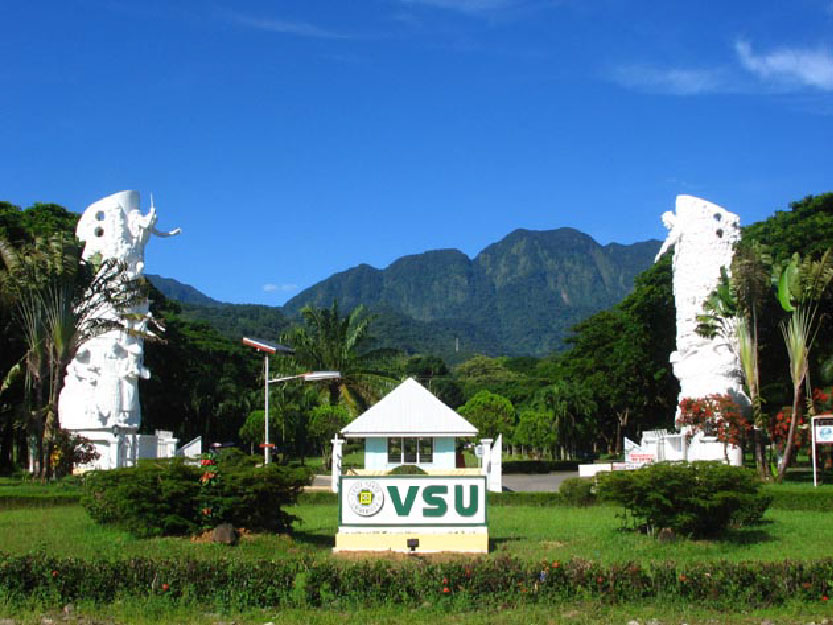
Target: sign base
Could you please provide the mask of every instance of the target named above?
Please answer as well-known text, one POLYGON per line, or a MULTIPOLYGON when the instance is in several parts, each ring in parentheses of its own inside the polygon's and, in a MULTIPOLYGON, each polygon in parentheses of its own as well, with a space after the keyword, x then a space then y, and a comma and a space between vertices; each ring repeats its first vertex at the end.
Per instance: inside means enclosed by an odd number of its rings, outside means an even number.
POLYGON ((426 528, 378 527, 371 529, 363 529, 341 527, 335 537, 335 546, 332 552, 377 552, 424 553, 456 552, 486 554, 489 550, 489 540, 487 527, 432 531, 426 528), (409 548, 409 541, 419 541, 414 548, 409 548))

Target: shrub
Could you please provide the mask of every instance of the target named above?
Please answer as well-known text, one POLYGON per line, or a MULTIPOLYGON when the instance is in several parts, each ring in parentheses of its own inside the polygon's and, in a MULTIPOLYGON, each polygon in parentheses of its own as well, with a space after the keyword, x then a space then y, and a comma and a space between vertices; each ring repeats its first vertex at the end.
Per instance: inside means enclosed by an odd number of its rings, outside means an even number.
POLYGON ((389 470, 389 475, 427 475, 426 471, 416 465, 403 464, 396 467, 390 471, 389 470))
POLYGON ((633 471, 616 471, 599 475, 599 494, 603 499, 621 504, 628 510, 636 522, 652 532, 668 527, 677 533, 694 537, 712 536, 721 533, 731 525, 758 523, 771 501, 770 497, 759 492, 761 484, 753 471, 740 467, 734 467, 715 462, 694 462, 690 463, 658 463, 633 471))
POLYGON ((584 506, 595 504, 597 497, 595 490, 595 480, 592 478, 580 478, 569 478, 563 481, 559 489, 559 493, 564 500, 569 505, 584 506))
POLYGON ((181 459, 141 461, 136 467, 88 473, 81 503, 96 522, 116 525, 139 537, 189 534, 198 531, 204 521, 206 506, 215 512, 211 516, 212 524, 227 522, 256 531, 289 531, 293 517, 280 508, 295 501, 301 488, 309 480, 309 470, 272 464, 260 469, 244 465, 220 466, 221 471, 208 496, 199 486, 203 468, 187 464, 181 459))
POLYGON ((200 488, 199 481, 200 469, 183 463, 183 459, 140 461, 136 467, 88 472, 81 502, 95 522, 103 524, 114 524, 139 537, 187 534, 198 530, 197 500, 200 488))
POLYGON ((245 467, 225 468, 213 492, 213 500, 209 501, 209 505, 217 506, 218 513, 215 518, 217 524, 227 522, 237 527, 242 527, 255 531, 290 532, 292 522, 297 518, 281 509, 295 502, 303 486, 309 482, 310 472, 307 468, 270 464, 262 468, 245 467))

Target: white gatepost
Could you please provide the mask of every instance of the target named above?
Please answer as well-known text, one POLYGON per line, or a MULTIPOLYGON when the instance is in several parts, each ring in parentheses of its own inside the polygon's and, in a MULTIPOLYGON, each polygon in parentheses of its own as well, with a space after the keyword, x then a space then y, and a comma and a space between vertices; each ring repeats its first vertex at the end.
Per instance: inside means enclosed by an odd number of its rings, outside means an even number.
POLYGON ((493 439, 485 438, 481 439, 482 459, 481 473, 486 476, 486 486, 487 490, 491 490, 491 451, 493 439))
POLYGON ((502 492, 502 434, 499 434, 490 452, 491 467, 490 476, 488 480, 489 484, 489 490, 496 492, 502 492))
POLYGON ((336 433, 334 438, 331 442, 333 446, 332 451, 331 487, 332 492, 338 492, 339 477, 341 476, 342 460, 343 451, 342 447, 345 441, 338 438, 338 434, 336 433))

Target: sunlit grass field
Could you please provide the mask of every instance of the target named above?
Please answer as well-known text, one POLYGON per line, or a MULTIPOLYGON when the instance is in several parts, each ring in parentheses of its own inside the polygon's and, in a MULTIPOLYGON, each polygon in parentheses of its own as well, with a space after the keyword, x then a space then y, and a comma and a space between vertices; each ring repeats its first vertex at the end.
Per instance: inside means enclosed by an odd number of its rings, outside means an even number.
POLYGON ((539 623, 549 625, 590 625, 609 624, 624 625, 632 621, 645 625, 649 623, 700 625, 759 625, 767 621, 781 625, 820 623, 833 618, 833 608, 825 604, 796 603, 767 609, 744 610, 742 605, 734 612, 688 604, 651 601, 611 605, 598 602, 567 602, 557 605, 537 605, 477 611, 466 610, 456 611, 430 606, 410 609, 397 606, 382 606, 373 608, 256 610, 224 613, 208 612, 190 604, 175 604, 163 599, 149 597, 121 601, 105 605, 76 605, 72 616, 45 610, 38 605, 16 606, 8 612, 0 602, 0 615, 13 614, 18 625, 41 625, 50 621, 63 623, 67 625, 97 623, 132 625, 156 625, 160 623, 175 623, 185 625, 216 625, 221 622, 239 625, 289 625, 299 623, 314 625, 401 625, 404 621, 411 625, 527 625, 539 623))
MULTIPOLYGON (((721 540, 696 540, 680 539, 665 543, 639 533, 622 530, 622 509, 600 505, 588 508, 496 506, 488 510, 492 557, 510 555, 530 560, 565 560, 575 557, 606 563, 629 561, 645 562, 671 560, 681 563, 723 559, 731 561, 756 560, 811 559, 832 555, 828 545, 833 544, 833 523, 829 513, 769 510, 763 525, 735 530, 721 540)), ((288 509, 299 518, 294 536, 249 535, 235 548, 183 538, 137 539, 120 530, 95 524, 80 505, 0 511, 0 551, 17 555, 37 551, 56 555, 89 558, 116 558, 142 555, 175 558, 186 557, 201 558, 274 559, 301 554, 322 558, 333 557, 330 552, 337 527, 337 505, 297 505, 288 509)))

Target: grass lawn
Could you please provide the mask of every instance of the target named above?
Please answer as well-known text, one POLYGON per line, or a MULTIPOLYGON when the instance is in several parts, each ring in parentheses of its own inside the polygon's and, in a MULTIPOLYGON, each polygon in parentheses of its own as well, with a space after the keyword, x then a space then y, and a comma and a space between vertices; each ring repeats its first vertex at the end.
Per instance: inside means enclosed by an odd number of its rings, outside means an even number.
MULTIPOLYGON (((489 557, 508 554, 531 560, 565 560, 576 557, 607 563, 627 561, 647 562, 672 560, 681 563, 723 559, 732 561, 755 560, 814 559, 830 554, 819 546, 833 544, 833 526, 829 513, 817 512, 770 510, 761 526, 737 530, 720 540, 680 540, 664 543, 640 534, 621 530, 621 509, 603 506, 584 508, 554 508, 514 506, 489 508, 489 520, 492 551, 489 557)), ((17 555, 39 550, 52 555, 113 558, 133 556, 215 558, 231 556, 242 559, 275 559, 301 553, 329 558, 337 523, 337 507, 333 505, 299 505, 288 509, 300 518, 295 536, 256 535, 244 540, 234 549, 206 542, 195 542, 187 538, 137 539, 122 531, 94 524, 80 506, 0 510, 0 551, 17 555)))
POLYGON ((553 625, 595 625, 609 623, 623 625, 636 620, 642 625, 653 623, 665 625, 679 624, 698 625, 759 625, 767 620, 780 625, 818 623, 833 619, 833 608, 828 605, 810 605, 800 603, 759 610, 744 610, 742 605, 733 613, 695 606, 662 602, 648 602, 607 605, 597 602, 569 602, 555 606, 530 606, 507 609, 474 611, 449 611, 430 606, 414 609, 391 606, 368 609, 354 608, 305 610, 301 609, 255 610, 244 612, 211 613, 192 605, 179 605, 155 598, 124 601, 104 606, 80 605, 68 616, 43 609, 36 605, 7 607, 0 603, 0 616, 12 616, 19 625, 42 625, 46 622, 58 622, 66 625, 98 623, 117 623, 125 625, 148 625, 162 623, 175 623, 193 625, 216 625, 221 622, 242 625, 262 625, 270 622, 276 625, 304 624, 319 625, 399 625, 405 620, 410 625, 435 625, 439 623, 459 625, 527 625, 531 623, 553 625))

